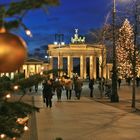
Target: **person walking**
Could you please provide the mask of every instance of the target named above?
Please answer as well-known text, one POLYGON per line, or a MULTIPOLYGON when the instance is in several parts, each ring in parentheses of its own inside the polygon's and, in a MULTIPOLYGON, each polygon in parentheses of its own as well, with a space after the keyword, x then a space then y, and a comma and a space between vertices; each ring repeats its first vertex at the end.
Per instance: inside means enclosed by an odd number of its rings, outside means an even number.
POLYGON ((53 97, 52 91, 53 87, 52 86, 52 81, 50 79, 46 80, 43 84, 43 97, 46 104, 46 107, 50 107, 51 109, 52 105, 52 95, 53 97))
POLYGON ((139 87, 139 83, 140 79, 139 77, 136 77, 136 86, 139 87))
POLYGON ((80 100, 82 89, 83 83, 81 79, 79 78, 77 78, 75 82, 75 85, 74 86, 77 99, 80 100))
POLYGON ((127 77, 126 80, 126 81, 128 84, 129 87, 131 84, 131 77, 127 77))
POLYGON ((54 83, 55 91, 56 89, 57 99, 59 101, 61 101, 61 96, 63 87, 60 81, 60 79, 56 79, 54 83))
POLYGON ((121 78, 119 78, 118 81, 118 86, 120 89, 121 82, 121 78))
POLYGON ((65 87, 67 100, 70 100, 71 99, 72 87, 72 80, 69 78, 67 78, 65 82, 65 87))
POLYGON ((90 95, 91 99, 93 96, 94 84, 94 79, 90 79, 89 83, 90 95))

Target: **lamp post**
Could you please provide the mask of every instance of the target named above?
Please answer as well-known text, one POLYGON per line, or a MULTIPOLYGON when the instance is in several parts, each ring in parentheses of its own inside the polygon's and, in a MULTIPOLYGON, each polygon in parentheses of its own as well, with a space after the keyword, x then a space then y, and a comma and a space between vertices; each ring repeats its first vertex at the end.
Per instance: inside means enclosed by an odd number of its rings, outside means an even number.
POLYGON ((54 44, 57 45, 58 45, 59 52, 58 57, 58 71, 59 71, 58 75, 60 78, 60 60, 61 62, 60 57, 60 49, 61 45, 62 45, 66 44, 64 42, 64 34, 55 34, 55 40, 54 44))
POLYGON ((113 37, 113 61, 112 76, 112 89, 111 102, 119 102, 119 97, 117 91, 117 73, 116 58, 116 41, 115 30, 115 26, 116 12, 116 0, 113 0, 113 4, 112 19, 113 29, 112 33, 113 37))
POLYGON ((136 108, 136 102, 135 104, 136 100, 136 80, 137 74, 136 69, 137 61, 136 63, 137 59, 137 50, 139 50, 137 42, 138 40, 137 41, 138 31, 139 17, 138 13, 140 12, 140 2, 137 0, 133 1, 135 2, 134 9, 134 22, 135 20, 134 29, 134 52, 133 57, 132 68, 133 66, 132 70, 133 78, 132 93, 132 104, 131 106, 134 110, 135 112, 136 108))

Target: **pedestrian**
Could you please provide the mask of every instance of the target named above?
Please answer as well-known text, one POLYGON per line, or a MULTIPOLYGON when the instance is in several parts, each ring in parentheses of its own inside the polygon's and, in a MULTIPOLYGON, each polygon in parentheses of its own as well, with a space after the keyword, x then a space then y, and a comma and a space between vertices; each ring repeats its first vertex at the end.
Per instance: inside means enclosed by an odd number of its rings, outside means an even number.
POLYGON ((139 77, 136 77, 136 83, 137 87, 139 87, 139 83, 140 79, 139 77))
POLYGON ((90 97, 93 97, 94 83, 94 79, 90 79, 89 84, 90 93, 90 97))
POLYGON ((30 94, 32 91, 32 87, 30 87, 29 90, 30 94))
POLYGON ((46 80, 43 84, 43 97, 46 104, 46 107, 50 107, 51 109, 52 105, 52 95, 53 97, 52 89, 53 89, 52 85, 52 81, 50 79, 46 80))
POLYGON ((80 100, 82 89, 83 84, 82 80, 78 77, 75 81, 74 85, 75 83, 74 87, 76 96, 78 100, 80 100))
POLYGON ((121 82, 121 78, 118 78, 118 86, 120 89, 121 82))
POLYGON ((57 99, 59 101, 61 101, 61 96, 63 87, 60 81, 60 79, 56 78, 55 82, 54 83, 55 91, 56 89, 57 99))
POLYGON ((72 87, 72 80, 69 78, 68 77, 65 81, 65 87, 67 100, 70 100, 71 99, 72 87))
POLYGON ((131 83, 131 77, 127 77, 126 80, 126 81, 130 87, 131 83))

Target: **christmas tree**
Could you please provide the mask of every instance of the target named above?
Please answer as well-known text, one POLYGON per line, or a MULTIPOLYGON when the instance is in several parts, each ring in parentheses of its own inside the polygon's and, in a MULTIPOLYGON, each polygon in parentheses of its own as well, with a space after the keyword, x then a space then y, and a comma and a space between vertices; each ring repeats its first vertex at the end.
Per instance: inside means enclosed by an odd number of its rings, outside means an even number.
POLYGON ((119 35, 116 43, 116 49, 117 55, 116 53, 117 59, 117 64, 119 77, 120 75, 122 78, 126 78, 131 77, 132 79, 133 75, 132 71, 133 69, 133 64, 136 63, 135 70, 137 74, 138 69, 138 65, 139 61, 138 52, 135 47, 134 42, 134 35, 133 28, 127 19, 126 19, 123 24, 119 31, 119 35))

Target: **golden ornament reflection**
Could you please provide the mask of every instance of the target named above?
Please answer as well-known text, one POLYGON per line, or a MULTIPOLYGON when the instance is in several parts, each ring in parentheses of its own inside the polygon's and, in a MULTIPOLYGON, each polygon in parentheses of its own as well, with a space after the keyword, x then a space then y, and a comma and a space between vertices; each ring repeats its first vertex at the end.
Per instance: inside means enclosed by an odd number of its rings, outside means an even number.
POLYGON ((20 68, 22 66, 27 55, 26 44, 24 40, 18 36, 14 34, 7 32, 0 32, 0 72, 2 73, 9 72, 13 72, 20 68))

